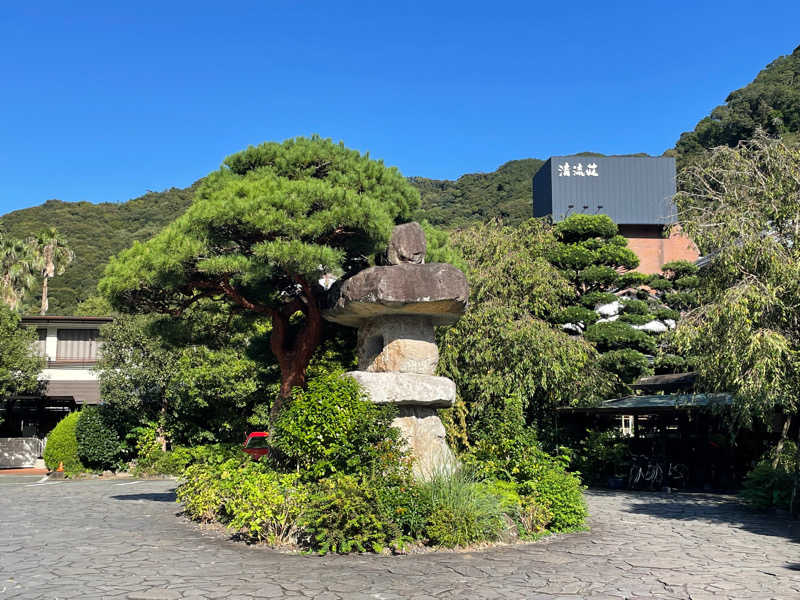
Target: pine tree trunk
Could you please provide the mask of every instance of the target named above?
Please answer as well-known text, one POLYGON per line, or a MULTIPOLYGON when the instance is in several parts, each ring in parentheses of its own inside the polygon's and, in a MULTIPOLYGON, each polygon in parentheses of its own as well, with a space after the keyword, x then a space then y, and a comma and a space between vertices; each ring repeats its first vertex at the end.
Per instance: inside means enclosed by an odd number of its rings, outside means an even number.
POLYGON ((273 315, 273 328, 270 341, 272 350, 278 360, 281 372, 281 382, 279 395, 274 399, 270 411, 270 419, 274 420, 290 399, 293 388, 305 386, 307 368, 316 349, 322 341, 323 322, 316 298, 307 285, 305 290, 307 301, 304 311, 306 319, 305 323, 294 339, 288 339, 289 319, 291 315, 273 315))

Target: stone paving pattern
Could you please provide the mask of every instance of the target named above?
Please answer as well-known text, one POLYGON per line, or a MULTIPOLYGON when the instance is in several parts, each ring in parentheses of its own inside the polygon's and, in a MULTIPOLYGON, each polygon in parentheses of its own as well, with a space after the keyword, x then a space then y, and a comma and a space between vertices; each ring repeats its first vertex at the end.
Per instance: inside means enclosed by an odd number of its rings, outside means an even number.
POLYGON ((319 600, 492 598, 551 599, 690 598, 696 600, 716 598, 800 599, 800 531, 797 520, 749 512, 730 498, 709 495, 636 493, 592 491, 586 494, 591 511, 591 532, 551 537, 537 543, 467 552, 448 552, 402 556, 311 556, 287 554, 230 541, 226 534, 202 528, 179 517, 172 481, 115 482, 111 481, 62 482, 31 485, 33 480, 0 483, 0 598, 116 598, 133 600, 195 598, 314 598, 319 600))

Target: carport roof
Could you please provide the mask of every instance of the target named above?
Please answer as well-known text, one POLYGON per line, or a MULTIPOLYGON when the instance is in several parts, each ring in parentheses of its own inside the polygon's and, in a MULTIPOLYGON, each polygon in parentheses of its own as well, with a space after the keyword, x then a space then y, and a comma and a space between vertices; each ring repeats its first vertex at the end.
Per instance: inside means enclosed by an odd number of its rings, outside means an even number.
POLYGON ((732 404, 733 397, 726 393, 701 393, 699 394, 678 394, 631 396, 604 401, 600 405, 592 407, 563 407, 558 409, 559 412, 570 413, 581 413, 632 414, 637 413, 641 414, 717 406, 728 406, 732 404))

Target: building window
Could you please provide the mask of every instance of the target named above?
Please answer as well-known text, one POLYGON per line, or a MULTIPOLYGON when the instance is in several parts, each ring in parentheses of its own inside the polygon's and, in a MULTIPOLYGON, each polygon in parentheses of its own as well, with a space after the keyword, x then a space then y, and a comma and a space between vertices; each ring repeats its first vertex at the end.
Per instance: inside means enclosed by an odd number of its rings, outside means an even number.
POLYGON ((37 334, 37 340, 35 344, 35 350, 39 357, 46 357, 46 348, 47 328, 37 328, 36 332, 37 334))
POLYGON ((63 361, 94 361, 98 359, 99 329, 58 329, 57 334, 57 345, 56 360, 63 361))
POLYGON ((632 437, 634 434, 634 415, 621 415, 621 432, 624 437, 632 437))

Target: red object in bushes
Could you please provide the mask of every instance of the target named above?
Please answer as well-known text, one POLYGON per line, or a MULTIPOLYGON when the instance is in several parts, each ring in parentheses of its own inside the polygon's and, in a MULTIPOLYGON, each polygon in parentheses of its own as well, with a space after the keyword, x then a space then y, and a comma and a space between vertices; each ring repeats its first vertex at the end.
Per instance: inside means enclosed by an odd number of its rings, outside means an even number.
POLYGON ((248 436, 243 446, 243 451, 250 455, 252 459, 256 461, 269 454, 269 450, 266 439, 270 434, 267 432, 251 432, 248 436))

